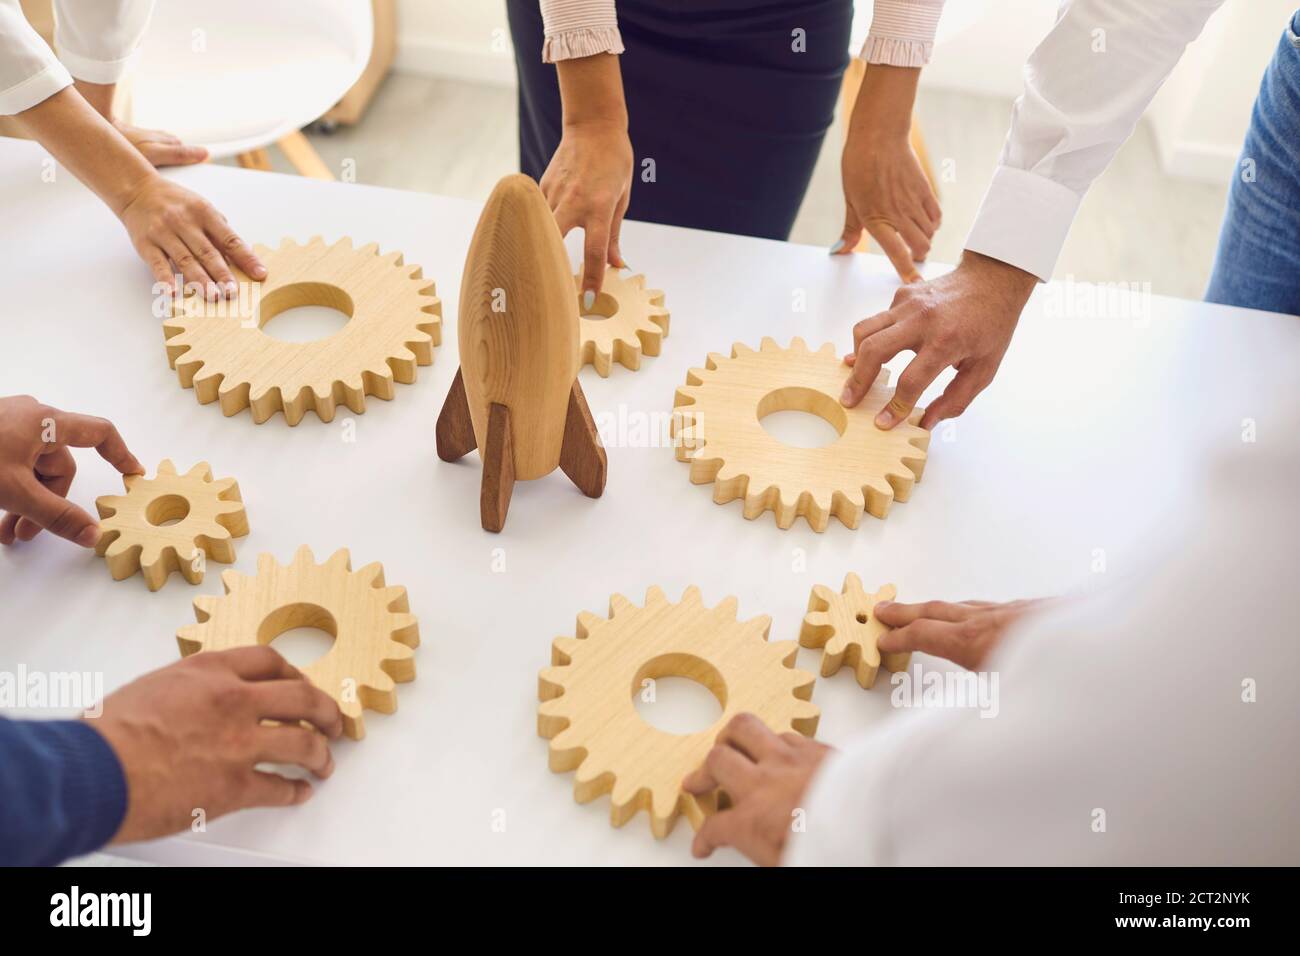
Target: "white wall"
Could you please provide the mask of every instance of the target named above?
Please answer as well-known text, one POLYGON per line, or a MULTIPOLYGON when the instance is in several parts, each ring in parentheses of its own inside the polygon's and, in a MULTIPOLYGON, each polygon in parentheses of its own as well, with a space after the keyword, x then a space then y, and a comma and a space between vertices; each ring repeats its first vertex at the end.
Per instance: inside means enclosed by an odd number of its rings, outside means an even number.
MULTIPOLYGON (((1259 80, 1282 30, 1300 0, 1227 0, 1171 76, 1148 113, 1167 174, 1221 183, 1231 174, 1245 132, 1259 80)), ((934 59, 922 75, 924 86, 1010 99, 1020 95, 1022 63, 1055 21, 1057 0, 947 0, 934 59)), ((515 79, 503 0, 399 0, 399 69, 478 82, 512 84, 515 79)), ((859 48, 870 21, 871 3, 860 0, 855 21, 855 46, 859 48)))

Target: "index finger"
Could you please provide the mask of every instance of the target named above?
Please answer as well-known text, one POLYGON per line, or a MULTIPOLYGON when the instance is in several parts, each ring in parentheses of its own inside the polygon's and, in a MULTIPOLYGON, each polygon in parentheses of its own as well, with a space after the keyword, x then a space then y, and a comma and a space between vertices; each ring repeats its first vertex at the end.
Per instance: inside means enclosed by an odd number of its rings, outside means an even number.
POLYGON ((841 398, 841 403, 847 407, 855 407, 875 382, 884 364, 900 352, 914 345, 908 323, 896 323, 883 330, 865 338, 859 346, 851 373, 846 382, 841 398))
POLYGON ((93 447, 99 455, 124 475, 144 474, 144 469, 136 457, 130 452, 115 426, 107 419, 76 413, 54 410, 51 416, 55 425, 54 444, 75 447, 93 447))
POLYGON ((214 209, 204 227, 207 234, 216 247, 225 258, 253 279, 260 280, 266 278, 267 270, 250 246, 233 230, 225 219, 214 209))
POLYGON ((884 219, 872 218, 864 226, 891 262, 900 278, 905 282, 920 281, 922 277, 915 268, 912 251, 894 226, 884 219))
POLYGON ((583 308, 589 310, 594 304, 596 294, 601 290, 609 250, 610 230, 608 223, 598 225, 588 222, 584 228, 583 308))

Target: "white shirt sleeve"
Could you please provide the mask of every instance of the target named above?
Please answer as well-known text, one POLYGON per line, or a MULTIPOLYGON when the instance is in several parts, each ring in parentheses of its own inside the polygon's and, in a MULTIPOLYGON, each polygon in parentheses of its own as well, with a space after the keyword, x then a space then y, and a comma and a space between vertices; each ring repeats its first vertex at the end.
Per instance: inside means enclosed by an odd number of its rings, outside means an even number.
POLYGON ((1250 461, 1226 458, 1213 467, 1194 513, 1174 516, 1161 526, 1184 529, 1156 546, 1149 564, 1103 592, 1063 604, 1021 624, 989 664, 999 676, 996 715, 985 718, 978 709, 925 709, 899 714, 827 760, 806 795, 803 831, 791 835, 784 862, 795 865, 1294 865, 1300 861, 1300 698, 1291 687, 1300 664, 1294 609, 1295 488, 1300 481, 1300 454, 1295 449, 1249 445, 1250 461))
POLYGON ((72 83, 74 77, 94 83, 114 83, 120 79, 147 26, 154 0, 55 0, 55 44, 59 51, 58 57, 25 19, 19 0, 0 0, 0 115, 11 115, 29 109, 72 83))
POLYGON ((56 25, 55 32, 55 46, 61 60, 75 78, 98 84, 116 83, 120 80, 141 40, 147 27, 153 7, 153 0, 55 0, 56 25))
POLYGON ((968 238, 966 248, 1016 266, 1046 281, 1050 278, 1082 198, 1132 132, 1149 103, 1191 42, 1223 0, 1067 0, 1056 24, 1025 64, 1025 90, 1015 104, 1011 126, 999 163, 968 238))

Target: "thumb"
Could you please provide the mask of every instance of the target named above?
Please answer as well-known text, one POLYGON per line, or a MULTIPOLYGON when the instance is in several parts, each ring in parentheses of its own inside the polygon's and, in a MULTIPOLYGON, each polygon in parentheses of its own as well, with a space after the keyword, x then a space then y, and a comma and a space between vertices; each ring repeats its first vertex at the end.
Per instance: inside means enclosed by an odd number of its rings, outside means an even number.
POLYGON ((183 145, 179 143, 150 143, 141 144, 140 151, 150 163, 156 167, 190 165, 203 162, 209 155, 204 147, 183 145))
POLYGON ((859 221, 851 205, 846 204, 845 219, 845 224, 840 237, 830 248, 829 255, 842 255, 852 253, 856 248, 861 238, 863 227, 859 221))
POLYGON ((51 533, 87 548, 94 547, 100 536, 99 523, 85 511, 71 502, 47 489, 33 478, 19 487, 12 511, 51 533))

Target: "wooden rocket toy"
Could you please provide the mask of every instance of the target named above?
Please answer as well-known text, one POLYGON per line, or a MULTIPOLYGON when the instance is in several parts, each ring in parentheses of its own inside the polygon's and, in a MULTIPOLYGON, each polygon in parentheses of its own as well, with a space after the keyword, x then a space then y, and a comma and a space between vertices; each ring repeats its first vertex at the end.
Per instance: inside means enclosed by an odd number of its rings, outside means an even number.
POLYGON ((456 461, 477 447, 484 464, 480 499, 482 527, 497 533, 504 525, 514 481, 540 478, 559 467, 589 498, 601 496, 607 477, 607 459, 577 377, 580 365, 578 301, 567 256, 557 224, 538 185, 526 175, 511 175, 501 180, 488 199, 471 241, 461 283, 458 326, 460 366, 436 424, 437 451, 443 461, 456 461))

